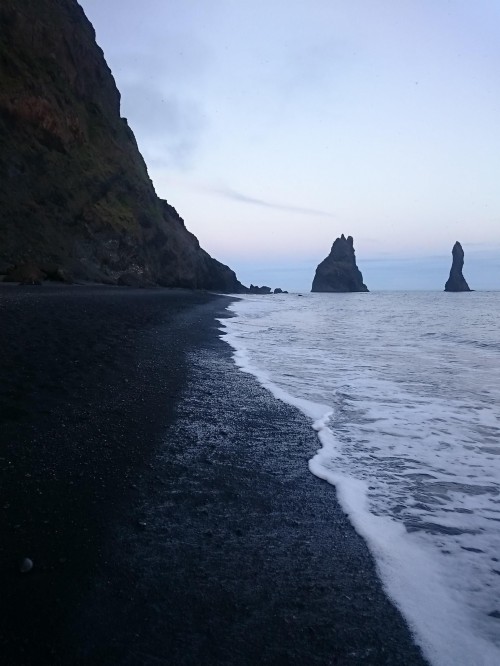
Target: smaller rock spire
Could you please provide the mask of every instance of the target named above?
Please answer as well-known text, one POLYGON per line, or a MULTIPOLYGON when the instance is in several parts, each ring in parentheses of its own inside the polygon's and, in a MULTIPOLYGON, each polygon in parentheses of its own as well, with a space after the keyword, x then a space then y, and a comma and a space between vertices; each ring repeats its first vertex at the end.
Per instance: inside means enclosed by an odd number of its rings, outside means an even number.
POLYGON ((464 252, 461 245, 458 241, 453 245, 452 254, 453 259, 449 277, 445 285, 445 291, 452 292, 456 292, 471 291, 463 275, 464 256, 464 252))

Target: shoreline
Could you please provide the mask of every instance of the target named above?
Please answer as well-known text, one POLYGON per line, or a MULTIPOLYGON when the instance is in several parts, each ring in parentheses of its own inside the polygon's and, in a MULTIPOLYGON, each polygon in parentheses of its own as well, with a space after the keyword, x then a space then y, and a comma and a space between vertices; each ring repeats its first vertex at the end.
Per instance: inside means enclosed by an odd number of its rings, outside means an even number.
POLYGON ((310 474, 307 463, 319 445, 306 417, 272 397, 255 379, 236 369, 229 345, 220 339, 216 317, 228 316, 224 309, 235 298, 197 292, 83 287, 2 289, 0 293, 2 368, 2 478, 1 497, 3 541, 0 547, 3 592, 0 652, 6 663, 19 664, 415 664, 425 664, 401 616, 384 594, 369 551, 338 505, 333 488, 310 474), (35 566, 29 574, 18 573, 20 558, 32 557, 35 566))

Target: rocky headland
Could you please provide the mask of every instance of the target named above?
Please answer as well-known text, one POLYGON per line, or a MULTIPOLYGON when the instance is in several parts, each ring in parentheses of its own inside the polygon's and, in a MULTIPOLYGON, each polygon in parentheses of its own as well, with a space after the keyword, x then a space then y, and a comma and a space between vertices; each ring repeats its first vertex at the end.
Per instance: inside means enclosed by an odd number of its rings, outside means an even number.
POLYGON ((457 241, 454 245, 452 251, 452 264, 449 277, 445 285, 445 291, 452 292, 462 292, 471 291, 463 275, 464 257, 464 252, 461 244, 457 241))
POLYGON ((261 295, 280 294, 286 294, 289 292, 278 287, 273 290, 271 287, 265 286, 260 286, 251 284, 248 290, 248 293, 253 294, 261 295))
POLYGON ((363 282, 363 278, 361 273, 357 266, 352 236, 345 237, 343 233, 341 237, 336 239, 333 244, 329 255, 318 265, 312 285, 311 292, 368 292, 368 289, 363 282))
POLYGON ((260 294, 267 295, 272 293, 272 291, 271 287, 265 286, 260 286, 251 284, 249 288, 249 293, 252 294, 260 294))
POLYGON ((0 196, 2 203, 0 210, 0 275, 8 275, 11 280, 35 283, 47 278, 62 281, 82 280, 135 286, 157 284, 169 287, 203 288, 228 292, 246 291, 232 270, 214 259, 200 247, 198 240, 186 228, 175 208, 157 196, 131 129, 120 113, 120 95, 102 51, 96 43, 94 29, 76 0, 3 0, 0 7, 1 42, 0 48, 0 196))

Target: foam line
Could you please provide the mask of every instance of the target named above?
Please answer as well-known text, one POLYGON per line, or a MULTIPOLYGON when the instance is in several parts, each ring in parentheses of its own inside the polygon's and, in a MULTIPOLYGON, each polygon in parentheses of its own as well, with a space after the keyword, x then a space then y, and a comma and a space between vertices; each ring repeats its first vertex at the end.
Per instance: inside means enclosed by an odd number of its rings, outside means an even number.
MULTIPOLYGON (((238 328, 236 319, 219 319, 224 329, 221 337, 232 347, 234 361, 241 371, 251 374, 276 398, 298 409, 312 420, 312 427, 317 433, 321 447, 309 463, 309 469, 316 476, 335 486, 339 502, 356 530, 365 540, 376 562, 377 570, 385 590, 404 616, 425 657, 435 666, 498 666, 500 662, 500 650, 492 643, 471 631, 471 618, 467 609, 446 585, 440 562, 433 559, 432 550, 407 531, 403 524, 387 516, 376 516, 368 510, 368 482, 350 476, 335 469, 335 460, 339 455, 340 443, 329 425, 334 414, 332 406, 294 396, 273 382, 268 372, 255 366, 238 328)), ((245 299, 227 308, 237 314, 244 309, 245 299)))

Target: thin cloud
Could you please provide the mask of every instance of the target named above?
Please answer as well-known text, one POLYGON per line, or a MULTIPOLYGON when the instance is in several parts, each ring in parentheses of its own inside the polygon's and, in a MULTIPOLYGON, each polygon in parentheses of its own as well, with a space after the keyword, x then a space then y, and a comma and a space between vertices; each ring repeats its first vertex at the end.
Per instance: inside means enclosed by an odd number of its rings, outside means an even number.
POLYGON ((468 247, 472 252, 476 253, 483 252, 493 252, 497 253, 500 249, 500 243, 494 242, 472 242, 468 241, 466 242, 462 242, 462 246, 466 252, 468 247))
POLYGON ((364 263, 373 263, 377 264, 381 263, 389 265, 389 264, 412 263, 418 264, 439 262, 448 261, 449 256, 451 256, 451 251, 450 254, 413 255, 415 256, 407 255, 403 255, 391 253, 380 253, 374 256, 363 256, 361 260, 364 263))
POLYGON ((318 216, 332 218, 332 214, 325 211, 304 207, 293 206, 280 204, 249 196, 229 188, 222 188, 217 189, 212 189, 212 192, 222 197, 242 203, 259 206, 292 213, 299 214, 313 215, 318 216))

